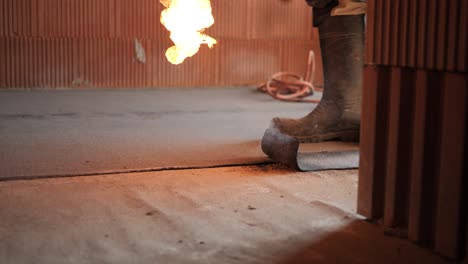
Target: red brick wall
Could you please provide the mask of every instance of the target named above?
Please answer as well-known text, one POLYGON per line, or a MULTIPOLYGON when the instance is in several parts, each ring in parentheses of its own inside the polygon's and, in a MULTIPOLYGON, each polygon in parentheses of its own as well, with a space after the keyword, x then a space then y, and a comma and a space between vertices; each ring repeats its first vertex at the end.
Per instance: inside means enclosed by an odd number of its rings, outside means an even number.
MULTIPOLYGON (((213 50, 203 47, 198 55, 189 59, 182 65, 174 66, 167 62, 164 55, 166 49, 171 45, 168 33, 158 20, 163 7, 157 0, 0 0, 0 87, 146 87, 169 86, 215 86, 253 84, 264 81, 271 73, 282 70, 292 71, 304 74, 308 50, 314 48, 318 53, 318 43, 315 39, 316 33, 311 26, 311 12, 305 1, 291 0, 213 0, 212 5, 216 24, 206 32, 218 40, 219 44, 213 50), (135 54, 135 38, 142 44, 146 54, 146 63, 137 62, 135 54)), ((321 83, 321 73, 319 68, 317 83, 321 83)))

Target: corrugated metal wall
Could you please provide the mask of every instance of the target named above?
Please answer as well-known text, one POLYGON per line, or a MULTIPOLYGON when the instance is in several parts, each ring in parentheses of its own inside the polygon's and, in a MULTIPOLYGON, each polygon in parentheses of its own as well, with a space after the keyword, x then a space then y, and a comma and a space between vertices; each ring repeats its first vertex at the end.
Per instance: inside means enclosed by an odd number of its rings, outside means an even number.
MULTIPOLYGON (((203 47, 197 56, 186 61, 183 65, 173 66, 166 61, 164 52, 171 45, 168 33, 158 20, 163 9, 158 0, 0 0, 0 87, 130 87, 153 86, 210 86, 248 84, 262 82, 272 73, 283 69, 304 74, 308 52, 312 47, 318 52, 318 41, 313 41, 316 32, 312 30, 310 8, 302 1, 264 0, 213 0, 212 5, 216 24, 206 32, 220 41, 213 50, 203 47), (141 43, 146 53, 146 63, 139 62, 135 55, 135 39, 141 43)), ((316 82, 321 83, 321 71, 316 82)))
POLYGON ((468 198, 467 159, 467 126, 468 76, 467 71, 468 1, 464 0, 369 0, 367 35, 366 64, 364 74, 363 111, 361 133, 361 159, 358 204, 358 212, 371 219, 383 219, 383 224, 386 228, 395 229, 412 240, 432 248, 438 253, 451 258, 462 258, 466 250, 468 198))

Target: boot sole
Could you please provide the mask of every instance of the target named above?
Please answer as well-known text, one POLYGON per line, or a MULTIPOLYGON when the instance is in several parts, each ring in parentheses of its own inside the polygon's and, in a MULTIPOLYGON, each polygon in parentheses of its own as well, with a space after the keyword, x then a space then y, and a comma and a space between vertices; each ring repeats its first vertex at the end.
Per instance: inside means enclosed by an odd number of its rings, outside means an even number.
POLYGON ((305 137, 293 137, 295 138, 301 143, 318 143, 326 141, 335 140, 339 140, 345 142, 359 142, 359 131, 342 131, 340 132, 336 132, 328 133, 317 135, 305 137))

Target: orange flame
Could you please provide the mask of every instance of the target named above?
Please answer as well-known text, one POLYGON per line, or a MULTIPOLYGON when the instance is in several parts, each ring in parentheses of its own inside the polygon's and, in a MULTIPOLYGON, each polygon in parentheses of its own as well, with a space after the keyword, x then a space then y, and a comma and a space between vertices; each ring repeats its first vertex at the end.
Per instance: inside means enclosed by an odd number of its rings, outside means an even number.
POLYGON ((202 32, 214 24, 214 20, 211 7, 210 0, 160 0, 160 2, 167 8, 161 12, 161 23, 165 26, 167 30, 171 32, 170 37, 175 45, 169 48, 166 52, 166 56, 169 62, 173 64, 182 64, 186 58, 194 56, 199 50, 201 44, 205 44, 212 48, 218 41, 202 32))

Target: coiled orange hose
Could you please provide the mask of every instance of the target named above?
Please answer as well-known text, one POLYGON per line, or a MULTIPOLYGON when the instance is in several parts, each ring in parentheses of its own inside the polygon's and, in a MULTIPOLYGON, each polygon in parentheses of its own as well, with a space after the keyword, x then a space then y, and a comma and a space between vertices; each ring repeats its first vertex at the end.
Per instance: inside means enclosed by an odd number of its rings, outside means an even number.
POLYGON ((324 89, 317 88, 313 85, 316 67, 315 54, 312 50, 309 53, 307 68, 305 78, 297 74, 289 72, 279 72, 274 74, 264 83, 258 86, 257 90, 267 93, 277 100, 292 102, 304 102, 317 103, 321 100, 313 99, 306 99, 304 98, 314 94, 315 91, 320 92, 324 89))

